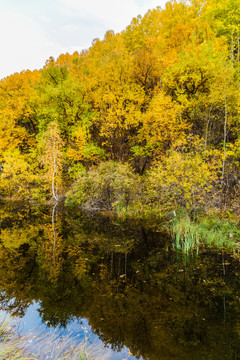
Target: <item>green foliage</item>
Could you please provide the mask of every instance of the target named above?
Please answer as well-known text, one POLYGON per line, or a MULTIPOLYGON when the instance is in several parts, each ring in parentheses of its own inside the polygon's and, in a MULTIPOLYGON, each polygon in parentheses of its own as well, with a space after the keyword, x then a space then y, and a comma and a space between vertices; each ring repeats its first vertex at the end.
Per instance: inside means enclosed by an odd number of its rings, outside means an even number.
POLYGON ((171 228, 171 233, 174 240, 174 245, 177 250, 181 250, 187 253, 189 251, 193 249, 198 249, 199 245, 199 240, 198 227, 197 223, 191 221, 189 217, 185 214, 185 216, 177 216, 179 217, 173 219, 172 221, 171 228))
POLYGON ((112 161, 108 161, 99 165, 97 168, 93 168, 86 172, 86 171, 80 173, 72 191, 67 194, 67 203, 72 203, 74 199, 80 205, 86 209, 101 210, 107 210, 112 211, 130 205, 137 193, 139 184, 138 176, 134 174, 131 168, 128 164, 123 164, 112 161))

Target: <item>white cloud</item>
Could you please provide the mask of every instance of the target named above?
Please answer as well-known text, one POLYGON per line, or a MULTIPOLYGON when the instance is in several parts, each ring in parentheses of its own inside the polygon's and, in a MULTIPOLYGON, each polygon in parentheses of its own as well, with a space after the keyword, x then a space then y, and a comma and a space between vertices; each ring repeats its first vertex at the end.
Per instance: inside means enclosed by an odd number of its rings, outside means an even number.
POLYGON ((52 23, 51 22, 51 18, 47 16, 41 16, 40 14, 39 19, 40 21, 46 24, 52 23))
POLYGON ((82 1, 76 0, 63 0, 63 2, 67 7, 70 15, 75 17, 93 20, 102 22, 104 24, 114 23, 116 26, 120 25, 121 27, 123 21, 128 17, 128 13, 133 14, 137 9, 137 7, 132 0, 123 0, 120 2, 115 2, 115 3, 111 0, 103 0, 99 1, 95 0, 82 1))
POLYGON ((145 0, 141 1, 141 5, 138 4, 136 0, 120 0, 122 1, 104 0, 62 0, 62 4, 65 6, 65 10, 68 15, 74 18, 85 19, 89 19, 92 23, 92 21, 97 22, 103 25, 108 29, 112 29, 116 31, 121 31, 129 24, 133 17, 135 17, 140 13, 142 16, 149 9, 153 8, 157 6, 166 4, 164 0, 156 1, 157 0, 147 1, 145 0))
POLYGON ((77 25, 70 24, 65 26, 64 25, 64 30, 70 32, 75 32, 80 30, 80 27, 77 25))
POLYGON ((49 56, 57 56, 64 48, 54 43, 49 39, 46 38, 44 32, 39 29, 33 21, 23 15, 14 13, 0 12, 0 28, 1 36, 0 45, 1 49, 0 66, 0 78, 4 77, 14 72, 18 72, 22 70, 29 69, 41 68, 49 56))

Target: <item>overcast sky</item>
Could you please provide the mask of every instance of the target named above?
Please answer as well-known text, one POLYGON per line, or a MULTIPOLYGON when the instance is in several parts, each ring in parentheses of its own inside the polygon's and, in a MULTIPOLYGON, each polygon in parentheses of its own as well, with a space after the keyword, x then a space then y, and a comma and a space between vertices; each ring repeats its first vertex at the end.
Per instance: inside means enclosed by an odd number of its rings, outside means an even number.
POLYGON ((0 60, 0 79, 15 72, 28 69, 32 70, 42 68, 49 57, 52 56, 56 58, 62 53, 78 51, 89 48, 94 38, 98 38, 102 39, 107 30, 122 31, 126 26, 130 24, 132 18, 139 14, 144 15, 148 9, 152 9, 158 6, 164 7, 166 0, 0 0, 0 49, 1 53, 0 60))

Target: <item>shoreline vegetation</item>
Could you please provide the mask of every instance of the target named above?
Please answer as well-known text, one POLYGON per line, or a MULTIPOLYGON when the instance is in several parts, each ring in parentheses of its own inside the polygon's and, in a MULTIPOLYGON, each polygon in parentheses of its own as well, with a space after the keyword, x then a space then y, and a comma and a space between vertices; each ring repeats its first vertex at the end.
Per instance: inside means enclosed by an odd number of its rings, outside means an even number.
POLYGON ((55 204, 66 199, 66 204, 79 206, 85 211, 102 211, 120 219, 141 219, 157 225, 162 223, 175 239, 176 247, 188 251, 202 243, 230 247, 238 254, 240 246, 239 216, 240 212, 240 118, 239 114, 240 98, 240 0, 212 0, 200 1, 168 1, 164 9, 159 7, 133 19, 121 33, 107 31, 103 40, 94 39, 90 48, 79 53, 61 54, 56 60, 50 57, 42 69, 17 73, 0 80, 0 200, 12 199, 55 204))
MULTIPOLYGON (((176 249, 181 249, 185 252, 198 248, 200 244, 229 248, 239 255, 240 243, 240 232, 239 219, 230 211, 222 211, 218 209, 211 213, 211 203, 209 204, 210 212, 204 212, 202 208, 194 209, 189 203, 187 208, 178 206, 177 201, 171 202, 169 193, 165 194, 160 192, 159 187, 159 181, 156 185, 156 173, 151 174, 145 178, 141 178, 132 172, 129 166, 112 162, 100 164, 99 169, 94 169, 83 173, 75 183, 71 190, 67 193, 65 203, 70 206, 72 205, 79 206, 84 212, 101 212, 108 216, 115 217, 119 221, 133 220, 138 221, 146 221, 152 226, 161 230, 169 232, 174 240, 176 249)), ((181 201, 188 201, 183 197, 179 197, 181 201)), ((172 190, 172 197, 175 195, 172 190)))

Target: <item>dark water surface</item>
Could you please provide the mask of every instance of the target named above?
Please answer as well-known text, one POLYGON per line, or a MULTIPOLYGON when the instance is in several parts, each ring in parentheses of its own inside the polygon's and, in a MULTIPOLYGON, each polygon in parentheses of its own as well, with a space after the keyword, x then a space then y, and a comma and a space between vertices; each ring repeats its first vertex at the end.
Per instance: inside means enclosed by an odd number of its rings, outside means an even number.
POLYGON ((38 328, 59 333, 72 334, 82 339, 87 336, 90 342, 98 343, 111 349, 110 359, 134 359, 167 360, 206 359, 204 360, 240 359, 240 262, 221 249, 217 250, 200 248, 199 253, 186 256, 176 251, 169 236, 156 231, 148 230, 146 225, 127 223, 119 225, 110 219, 83 215, 76 208, 44 207, 22 205, 10 203, 1 206, 0 213, 0 307, 3 312, 11 312, 14 308, 21 319, 22 332, 38 328))

